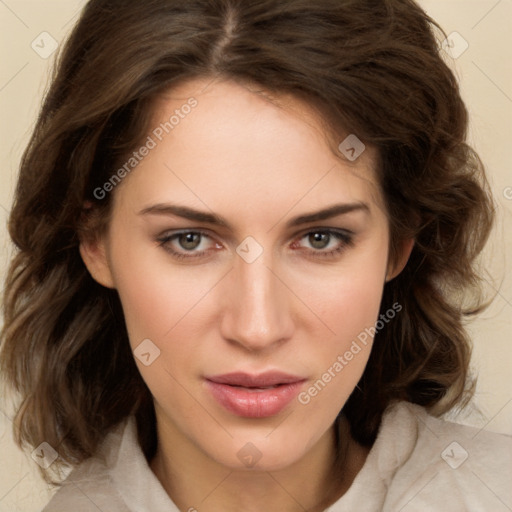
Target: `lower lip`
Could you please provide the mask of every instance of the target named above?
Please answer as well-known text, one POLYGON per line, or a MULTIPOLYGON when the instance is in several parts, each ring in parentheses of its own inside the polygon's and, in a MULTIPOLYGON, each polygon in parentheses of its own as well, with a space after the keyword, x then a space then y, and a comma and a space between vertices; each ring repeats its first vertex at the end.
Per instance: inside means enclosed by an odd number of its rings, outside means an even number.
POLYGON ((227 410, 236 415, 249 418, 264 418, 273 416, 278 414, 297 396, 304 381, 280 385, 274 388, 263 390, 256 390, 250 391, 246 388, 241 388, 232 386, 225 384, 221 384, 207 380, 207 385, 214 398, 227 410))

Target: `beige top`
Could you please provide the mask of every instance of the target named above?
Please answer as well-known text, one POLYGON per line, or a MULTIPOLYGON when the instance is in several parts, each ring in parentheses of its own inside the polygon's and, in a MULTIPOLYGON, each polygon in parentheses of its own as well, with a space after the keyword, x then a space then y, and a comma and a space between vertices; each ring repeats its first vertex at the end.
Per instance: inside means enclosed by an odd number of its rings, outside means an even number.
MULTIPOLYGON (((422 512, 426 511, 475 512, 512 512, 512 436, 497 434, 430 417, 423 408, 403 401, 392 406, 385 412, 378 435, 363 467, 344 496, 329 508, 328 512, 422 512)), ((138 443, 134 418, 130 418, 105 439, 101 456, 87 460, 74 470, 43 512, 180 512, 149 467, 138 443)), ((201 504, 191 504, 187 512, 201 511, 201 504)))

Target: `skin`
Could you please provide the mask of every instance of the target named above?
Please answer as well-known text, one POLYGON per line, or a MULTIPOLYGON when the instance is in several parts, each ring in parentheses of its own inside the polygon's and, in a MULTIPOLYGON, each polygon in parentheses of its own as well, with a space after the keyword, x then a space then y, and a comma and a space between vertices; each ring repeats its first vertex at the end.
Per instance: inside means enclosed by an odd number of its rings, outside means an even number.
POLYGON ((172 130, 114 190, 112 218, 105 235, 81 243, 81 254, 92 276, 104 286, 118 289, 133 350, 146 338, 159 348, 161 354, 148 367, 136 359, 139 370, 154 397, 157 419, 158 451, 150 466, 180 510, 221 511, 275 511, 316 510, 333 480, 337 485, 331 502, 345 492, 364 463, 367 452, 344 431, 342 442, 347 452, 343 475, 333 475, 330 468, 335 452, 333 422, 363 373, 371 349, 371 341, 306 406, 295 400, 280 413, 269 418, 241 418, 224 409, 208 392, 203 377, 237 371, 257 374, 274 369, 306 378, 304 391, 323 375, 364 329, 376 324, 384 283, 402 271, 413 243, 404 241, 402 257, 392 266, 388 261, 389 230, 375 174, 375 152, 369 146, 353 164, 330 150, 318 116, 306 105, 290 96, 279 96, 280 107, 248 87, 230 81, 191 80, 161 96, 154 109, 153 126, 158 126, 193 95, 199 104, 172 130), (141 214, 147 208, 170 203, 222 216, 230 227, 190 220, 160 211, 141 214), (289 227, 288 220, 340 203, 363 204, 367 207, 324 220, 289 227), (250 235, 264 251, 254 262, 248 264, 235 250, 250 235), (248 442, 256 446, 262 456, 255 466, 249 469, 236 455, 248 442), (196 249, 185 239, 168 236, 184 230, 206 232, 207 238, 196 237, 196 249), (350 232, 351 243, 324 234, 326 229, 350 232), (172 249, 186 255, 205 251, 201 256, 178 259, 170 253, 172 249), (325 257, 333 248, 341 251, 325 257))

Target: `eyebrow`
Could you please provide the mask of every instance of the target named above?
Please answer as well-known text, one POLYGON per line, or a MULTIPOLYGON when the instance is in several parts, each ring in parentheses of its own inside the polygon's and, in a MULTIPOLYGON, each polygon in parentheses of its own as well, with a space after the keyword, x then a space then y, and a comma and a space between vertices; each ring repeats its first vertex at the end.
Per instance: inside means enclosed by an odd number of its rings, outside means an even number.
MULTIPOLYGON (((140 211, 138 215, 146 215, 150 214, 178 216, 190 220, 220 226, 231 229, 229 222, 221 216, 209 212, 197 210, 189 207, 165 203, 160 203, 145 208, 140 211)), ((365 202, 355 202, 353 203, 344 203, 336 204, 321 210, 297 216, 289 220, 286 224, 286 228, 295 227, 304 224, 325 220, 341 215, 350 213, 356 211, 360 211, 370 213, 370 208, 365 202)))

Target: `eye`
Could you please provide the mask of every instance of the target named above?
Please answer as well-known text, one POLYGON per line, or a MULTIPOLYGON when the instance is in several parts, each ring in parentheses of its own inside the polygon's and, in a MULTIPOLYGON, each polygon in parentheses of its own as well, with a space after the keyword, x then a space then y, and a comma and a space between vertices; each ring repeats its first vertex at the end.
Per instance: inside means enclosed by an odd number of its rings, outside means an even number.
POLYGON ((204 256, 211 250, 217 250, 223 247, 216 242, 206 233, 199 231, 181 231, 183 232, 167 233, 157 238, 157 240, 162 247, 174 257, 178 259, 189 258, 194 258, 204 256))
POLYGON ((315 232, 307 235, 308 239, 308 243, 310 243, 314 249, 326 249, 331 241, 332 237, 331 233, 323 232, 315 232))
POLYGON ((191 250, 197 249, 200 244, 202 240, 203 234, 198 233, 189 232, 191 233, 184 233, 177 235, 176 239, 180 247, 188 251, 191 250))
POLYGON ((353 245, 353 233, 344 230, 324 229, 317 229, 308 232, 301 236, 299 240, 292 245, 292 248, 306 251, 313 257, 334 257, 349 247, 353 245), (310 249, 304 247, 304 243, 309 245, 310 249))

